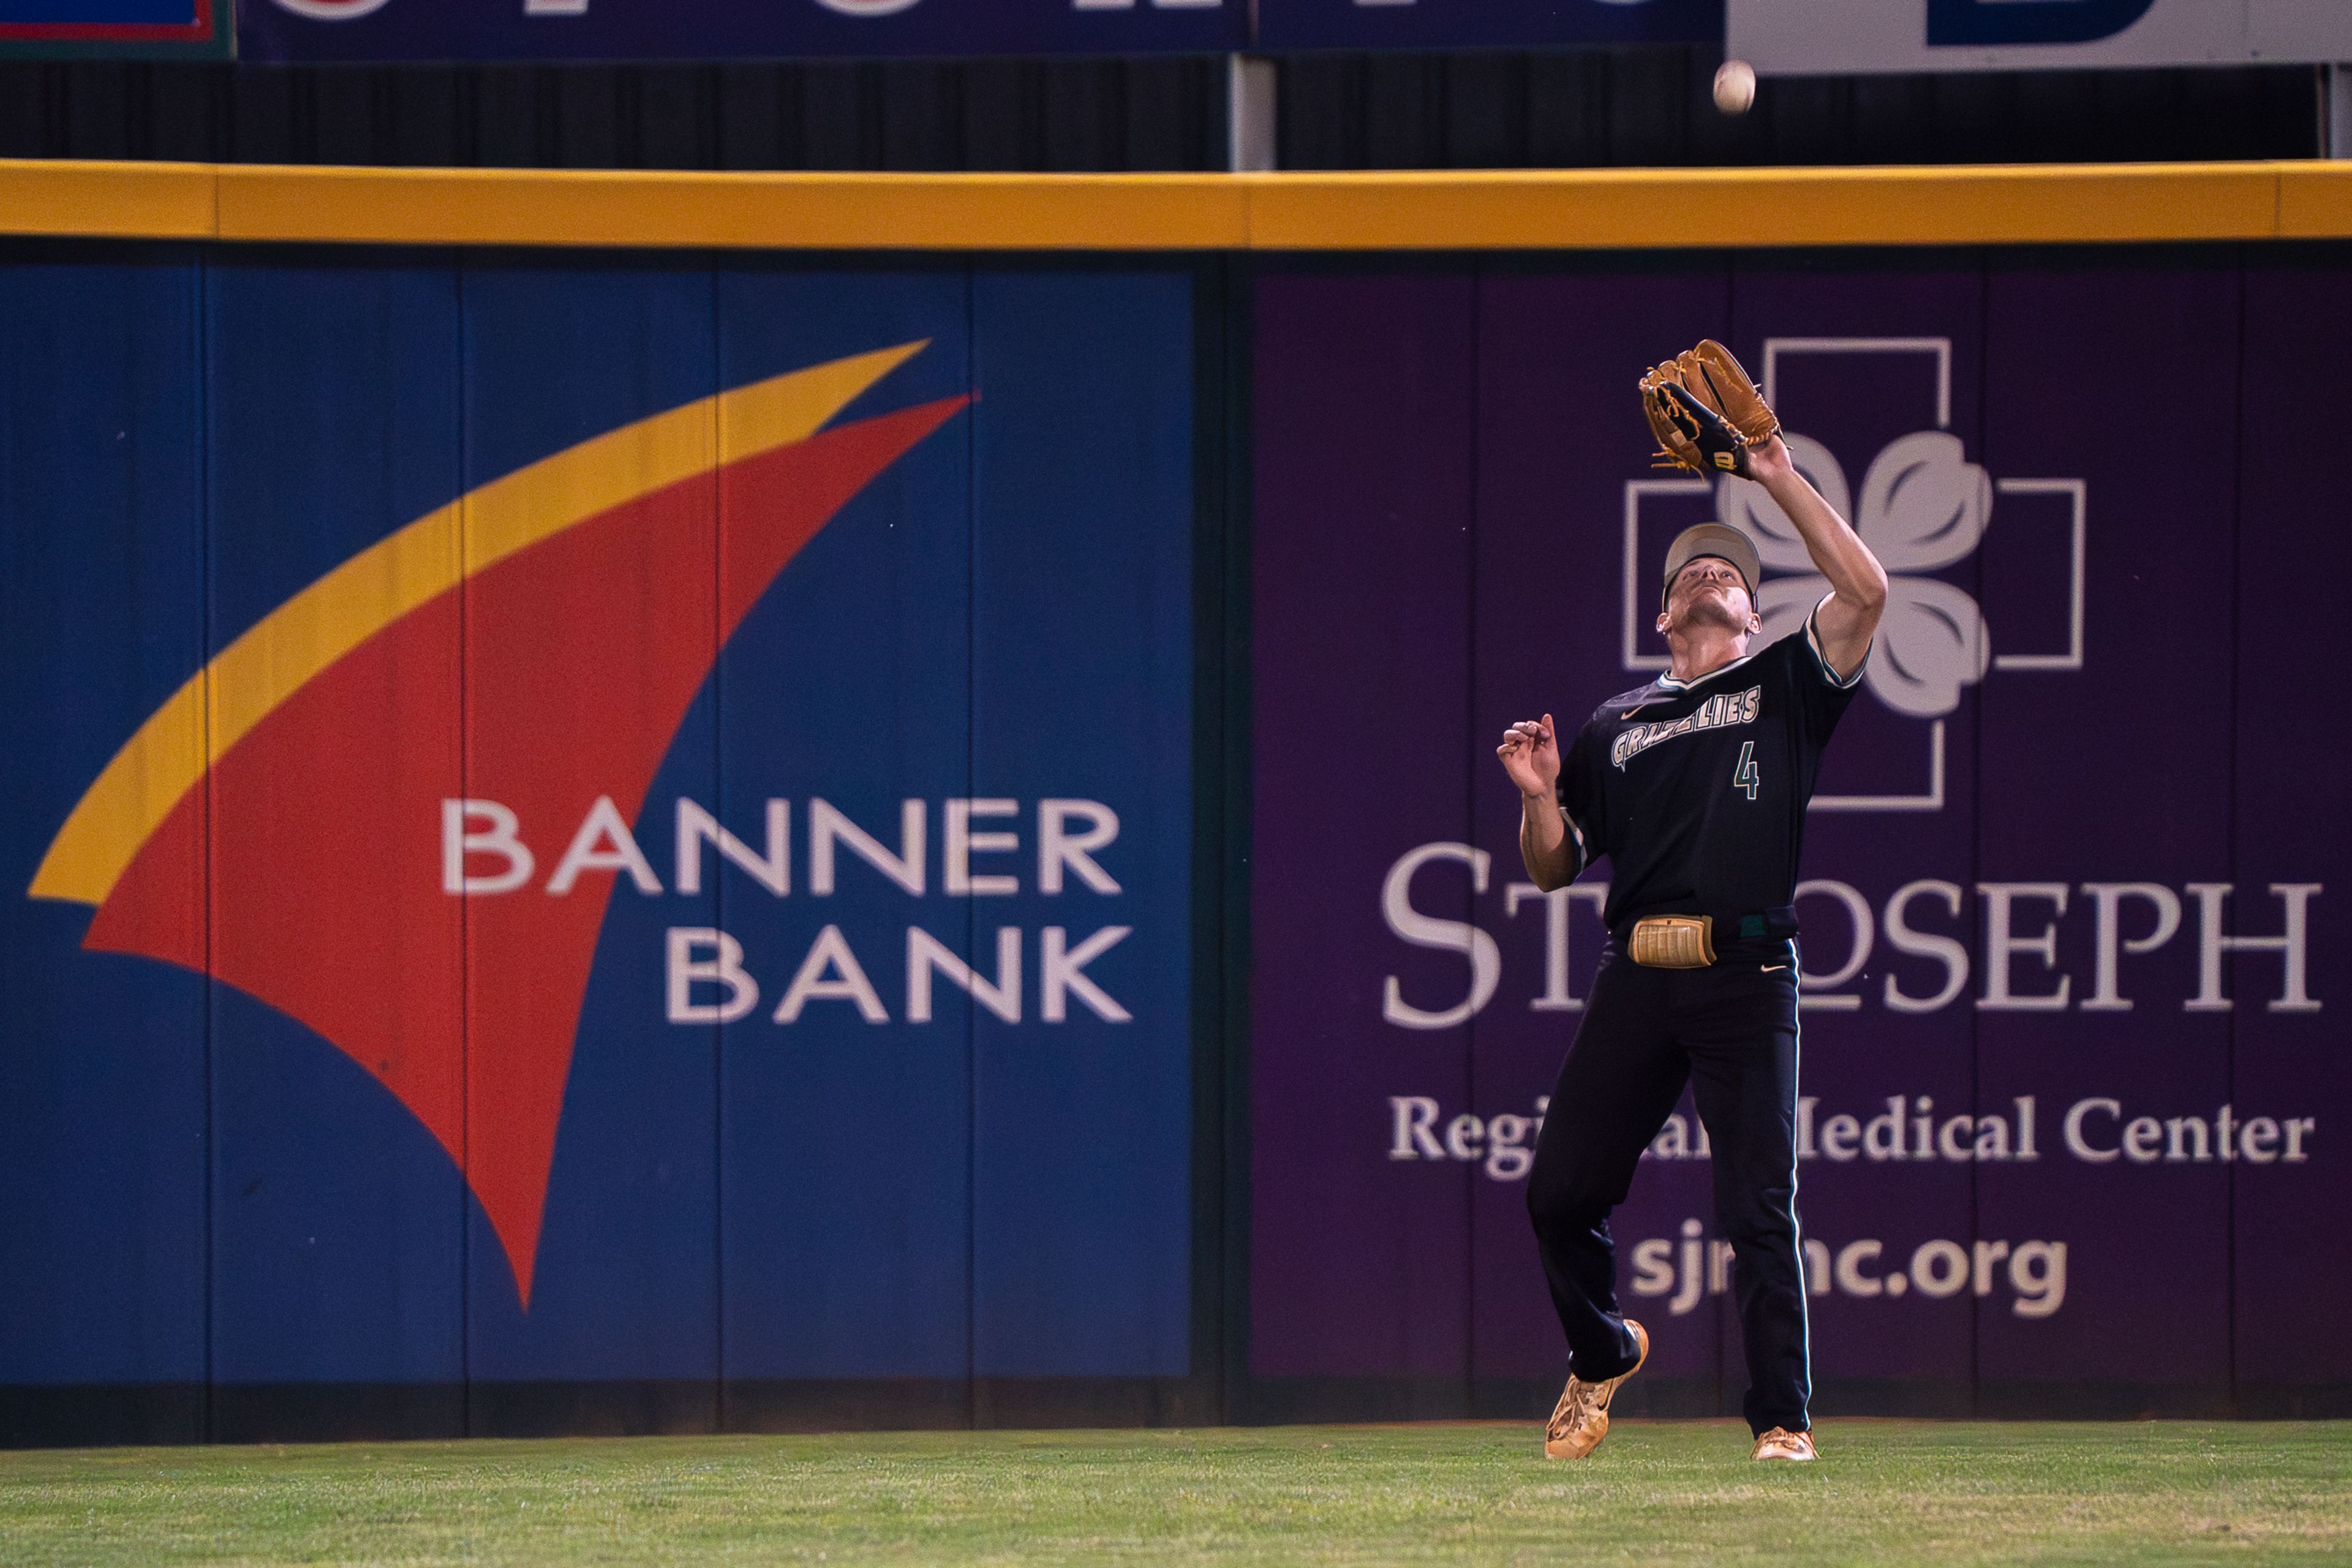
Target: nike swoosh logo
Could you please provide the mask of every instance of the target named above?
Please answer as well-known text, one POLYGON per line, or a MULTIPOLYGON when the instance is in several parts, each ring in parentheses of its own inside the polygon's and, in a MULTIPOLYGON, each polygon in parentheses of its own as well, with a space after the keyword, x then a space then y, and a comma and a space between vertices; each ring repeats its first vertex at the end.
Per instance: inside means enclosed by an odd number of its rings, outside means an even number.
POLYGON ((1785 965, 1761 965, 1761 972, 1769 973, 1785 970, 1790 966, 1785 965))

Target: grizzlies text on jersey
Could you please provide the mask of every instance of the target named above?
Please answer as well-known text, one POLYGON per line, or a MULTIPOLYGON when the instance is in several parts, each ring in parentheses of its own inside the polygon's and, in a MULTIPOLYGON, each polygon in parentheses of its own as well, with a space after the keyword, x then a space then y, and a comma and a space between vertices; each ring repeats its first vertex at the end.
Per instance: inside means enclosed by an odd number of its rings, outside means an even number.
POLYGON ((1862 663, 1841 679, 1820 650, 1816 608, 1801 631, 1687 683, 1667 676, 1607 700, 1580 730, 1563 760, 1558 788, 1576 871, 1604 854, 1613 862, 1604 922, 1620 939, 1636 919, 1663 912, 1713 915, 1718 944, 1793 935, 1792 900, 1804 819, 1823 749, 1862 676, 1862 663))

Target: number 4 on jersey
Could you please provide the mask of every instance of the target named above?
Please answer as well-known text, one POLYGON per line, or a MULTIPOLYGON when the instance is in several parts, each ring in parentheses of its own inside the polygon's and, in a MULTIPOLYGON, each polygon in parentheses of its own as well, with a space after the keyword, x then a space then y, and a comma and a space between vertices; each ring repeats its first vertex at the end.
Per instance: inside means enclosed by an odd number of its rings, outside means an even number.
POLYGON ((1761 776, 1753 761, 1754 741, 1749 741, 1743 743, 1734 773, 1733 784, 1736 790, 1743 790, 1751 802, 1757 799, 1761 776))

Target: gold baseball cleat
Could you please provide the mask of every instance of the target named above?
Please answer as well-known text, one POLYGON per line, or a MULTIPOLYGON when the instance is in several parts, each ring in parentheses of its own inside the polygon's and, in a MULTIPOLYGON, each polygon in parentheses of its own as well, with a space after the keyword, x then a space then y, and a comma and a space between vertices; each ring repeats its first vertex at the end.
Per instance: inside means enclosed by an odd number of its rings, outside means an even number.
POLYGON ((1610 1424, 1609 1406, 1616 1390, 1645 1363, 1650 1342, 1642 1325, 1629 1319, 1624 1321, 1636 1341, 1638 1354, 1634 1366, 1616 1377, 1589 1383, 1571 1374, 1546 1428, 1545 1453, 1547 1459, 1574 1459, 1587 1457, 1605 1436, 1610 1424))
POLYGON ((1756 1440, 1751 1454, 1751 1459, 1807 1462, 1817 1458, 1811 1432, 1791 1432, 1782 1427, 1776 1426, 1760 1435, 1756 1440))

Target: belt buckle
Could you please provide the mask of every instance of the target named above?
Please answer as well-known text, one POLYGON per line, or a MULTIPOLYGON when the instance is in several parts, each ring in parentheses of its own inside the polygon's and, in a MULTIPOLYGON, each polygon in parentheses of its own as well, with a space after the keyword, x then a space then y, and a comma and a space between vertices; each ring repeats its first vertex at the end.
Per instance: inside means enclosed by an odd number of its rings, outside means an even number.
POLYGON ((1658 915, 1636 921, 1628 948, 1633 962, 1643 966, 1678 969, 1704 968, 1717 962, 1711 941, 1711 916, 1658 915))

